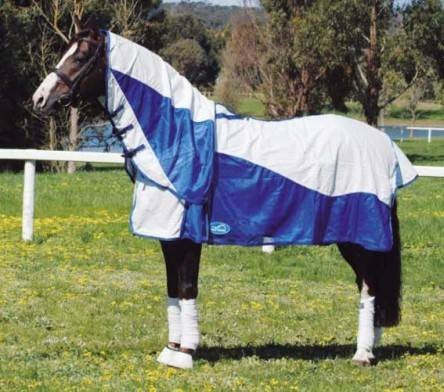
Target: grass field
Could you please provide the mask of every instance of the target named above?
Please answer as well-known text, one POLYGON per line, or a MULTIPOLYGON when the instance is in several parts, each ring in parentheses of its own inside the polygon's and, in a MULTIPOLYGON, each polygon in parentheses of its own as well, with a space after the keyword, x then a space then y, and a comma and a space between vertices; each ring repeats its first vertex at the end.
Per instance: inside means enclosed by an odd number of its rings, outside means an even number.
POLYGON ((436 139, 429 143, 424 139, 407 139, 402 142, 398 143, 399 147, 405 152, 410 160, 414 165, 427 166, 444 166, 444 139, 436 139))
MULTIPOLYGON (((444 107, 436 103, 426 102, 421 102, 418 106, 417 118, 414 125, 417 126, 425 126, 444 127, 444 107)), ((399 100, 390 105, 386 109, 386 113, 384 117, 384 125, 404 125, 408 126, 412 125, 411 119, 411 115, 407 108, 405 100, 399 100)), ((257 97, 243 97, 236 105, 235 110, 242 114, 260 118, 265 116, 265 109, 263 104, 257 97)), ((364 120, 361 106, 355 102, 348 102, 347 105, 349 112, 344 115, 358 119, 364 120)), ((337 113, 343 115, 345 113, 337 113)))
MULTIPOLYGON (((74 174, 39 174, 37 180, 35 239, 32 243, 20 242, 22 174, 0 174, 0 391, 295 391, 358 391, 441 391, 444 384, 444 191, 444 179, 421 179, 399 193, 399 209, 403 242, 403 271, 404 279, 403 320, 399 327, 387 330, 381 347, 376 350, 380 362, 373 368, 357 368, 351 363, 356 337, 358 297, 350 268, 342 261, 335 247, 287 247, 265 256, 258 248, 205 247, 203 252, 199 296, 202 342, 195 368, 191 371, 180 371, 158 365, 155 360, 166 341, 165 290, 165 272, 158 242, 134 237, 128 231, 127 220, 131 199, 132 186, 122 170, 104 170, 74 174)), ((403 144, 417 164, 444 163, 443 147, 433 143, 429 152, 420 144, 410 141, 403 144)))

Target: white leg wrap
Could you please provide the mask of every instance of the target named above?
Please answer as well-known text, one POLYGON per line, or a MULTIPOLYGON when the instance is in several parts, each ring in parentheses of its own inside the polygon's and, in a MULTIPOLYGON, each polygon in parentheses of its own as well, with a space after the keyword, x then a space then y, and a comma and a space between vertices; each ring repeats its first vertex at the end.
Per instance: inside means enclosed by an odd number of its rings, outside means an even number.
POLYGON ((173 356, 172 356, 167 364, 169 366, 170 366, 182 369, 189 369, 193 367, 193 359, 191 354, 186 353, 178 351, 175 351, 173 356))
POLYGON ((164 347, 164 348, 156 360, 160 363, 169 366, 175 366, 175 362, 176 362, 175 358, 176 354, 179 351, 171 349, 167 346, 168 347, 164 347))
POLYGON ((375 358, 372 351, 374 346, 376 336, 375 335, 374 319, 375 307, 375 297, 369 296, 364 294, 361 297, 359 313, 359 323, 357 343, 357 350, 353 358, 354 362, 361 365, 370 365, 375 358))
POLYGON ((262 251, 263 253, 272 254, 274 252, 275 248, 275 246, 273 245, 262 245, 262 251))
POLYGON ((273 241, 273 238, 268 237, 264 237, 263 239, 262 252, 265 253, 270 254, 274 252, 276 246, 268 244, 273 241))
POLYGON ((374 311, 375 297, 369 297, 365 299, 361 299, 360 303, 359 316, 359 323, 358 336, 357 343, 358 349, 362 349, 369 352, 372 352, 375 337, 374 318, 374 311))
POLYGON ((179 301, 181 309, 181 348, 187 348, 195 351, 199 343, 198 315, 197 313, 196 299, 184 299, 179 301))
POLYGON ((181 310, 178 298, 174 298, 168 297, 167 302, 167 313, 169 333, 168 341, 180 344, 181 340, 181 310))

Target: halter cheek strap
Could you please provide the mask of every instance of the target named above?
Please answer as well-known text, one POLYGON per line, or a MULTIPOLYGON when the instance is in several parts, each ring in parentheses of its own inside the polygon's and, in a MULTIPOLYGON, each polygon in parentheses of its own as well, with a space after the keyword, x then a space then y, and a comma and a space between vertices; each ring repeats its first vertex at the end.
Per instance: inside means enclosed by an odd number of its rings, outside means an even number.
POLYGON ((73 83, 69 78, 69 77, 64 74, 60 69, 56 68, 53 71, 62 81, 65 85, 71 89, 73 88, 73 83))

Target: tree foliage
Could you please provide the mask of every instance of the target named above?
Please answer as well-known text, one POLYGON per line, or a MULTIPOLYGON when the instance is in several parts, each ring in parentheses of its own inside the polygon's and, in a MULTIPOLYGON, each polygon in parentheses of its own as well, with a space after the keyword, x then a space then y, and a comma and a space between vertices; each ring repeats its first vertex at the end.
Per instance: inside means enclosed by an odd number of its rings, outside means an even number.
POLYGON ((427 59, 433 61, 433 65, 439 74, 440 78, 444 78, 444 11, 443 2, 439 0, 413 0, 403 11, 403 24, 409 38, 413 41, 416 48, 420 50, 427 59))
MULTIPOLYGON (((373 0, 366 2, 358 0, 314 0, 310 1, 280 0, 262 0, 267 17, 265 23, 259 23, 253 18, 248 22, 234 26, 223 56, 224 75, 232 75, 245 85, 259 92, 263 98, 268 114, 274 117, 284 117, 316 113, 326 107, 345 110, 345 99, 352 97, 361 103, 368 123, 376 125, 379 113, 383 108, 429 73, 427 63, 432 59, 442 58, 442 5, 436 0, 417 0, 405 9, 397 9, 393 0, 373 0), (432 39, 433 51, 427 37, 432 39), (431 26, 424 27, 426 20, 431 26)), ((432 60, 438 69, 443 61, 432 60)))
MULTIPOLYGON (((73 141, 69 136, 69 114, 62 111, 51 119, 39 117, 31 110, 31 95, 40 82, 56 63, 73 29, 71 16, 74 11, 86 18, 93 16, 101 26, 123 35, 159 53, 198 87, 212 86, 218 77, 218 88, 229 102, 234 103, 236 91, 257 92, 264 102, 268 114, 273 117, 290 117, 320 112, 326 108, 346 110, 345 101, 351 98, 361 102, 368 123, 376 124, 379 112, 409 87, 413 111, 417 98, 433 85, 441 87, 444 73, 444 14, 442 2, 438 0, 413 0, 402 7, 396 7, 393 0, 262 0, 263 12, 248 9, 233 17, 222 54, 225 37, 223 32, 210 30, 192 15, 169 15, 160 6, 160 0, 15 0, 0 0, 0 147, 73 148, 73 141), (224 68, 219 71, 220 60, 224 68)), ((80 128, 86 129, 99 113, 91 107, 81 107, 79 120, 80 128)), ((442 88, 435 87, 439 95, 442 88)))
POLYGON ((199 87, 205 87, 213 85, 219 72, 218 52, 222 42, 213 34, 197 19, 189 15, 168 17, 165 22, 162 43, 163 48, 160 52, 165 58, 169 62, 195 85, 199 87))
MULTIPOLYGON (((170 60, 196 84, 205 86, 213 83, 218 72, 217 51, 221 44, 210 35, 206 29, 191 17, 169 18, 160 7, 160 0, 112 0, 104 2, 100 0, 41 0, 17 1, 6 0, 0 2, 0 148, 24 148, 28 147, 58 149, 76 148, 90 132, 81 132, 75 142, 69 134, 69 112, 59 111, 54 118, 39 117, 32 110, 31 96, 35 89, 60 58, 67 41, 73 32, 72 13, 80 14, 84 20, 93 17, 99 25, 133 40, 157 52, 164 50, 170 60)), ((81 131, 90 130, 90 125, 97 121, 98 109, 90 106, 83 106, 80 111, 79 124, 81 131)), ((104 130, 103 121, 100 121, 100 133, 104 130)))

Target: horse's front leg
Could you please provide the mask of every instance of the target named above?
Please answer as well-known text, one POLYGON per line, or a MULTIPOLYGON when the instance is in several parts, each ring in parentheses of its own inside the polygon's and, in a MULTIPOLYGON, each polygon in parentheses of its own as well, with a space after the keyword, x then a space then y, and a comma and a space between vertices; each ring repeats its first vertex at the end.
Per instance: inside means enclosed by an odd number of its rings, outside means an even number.
POLYGON ((193 356, 199 344, 199 337, 198 316, 196 300, 198 293, 198 278, 201 250, 201 245, 188 240, 184 240, 184 256, 178 268, 179 282, 178 288, 179 296, 179 302, 181 310, 181 335, 180 350, 176 357, 176 367, 185 368, 191 368, 193 364, 193 356))
POLYGON ((201 245, 188 240, 177 240, 179 241, 161 242, 166 264, 167 276, 167 289, 168 293, 167 306, 167 310, 169 333, 169 342, 160 355, 158 361, 164 364, 180 368, 191 368, 193 364, 192 356, 197 348, 199 341, 199 335, 196 300, 198 292, 198 277, 201 249, 201 245))
POLYGON ((160 241, 166 267, 167 283, 167 305, 168 339, 168 343, 159 356, 158 361, 163 364, 170 365, 174 360, 175 352, 180 349, 181 327, 181 313, 178 295, 178 267, 180 263, 181 253, 180 241, 160 241))

